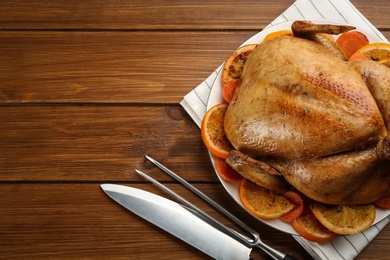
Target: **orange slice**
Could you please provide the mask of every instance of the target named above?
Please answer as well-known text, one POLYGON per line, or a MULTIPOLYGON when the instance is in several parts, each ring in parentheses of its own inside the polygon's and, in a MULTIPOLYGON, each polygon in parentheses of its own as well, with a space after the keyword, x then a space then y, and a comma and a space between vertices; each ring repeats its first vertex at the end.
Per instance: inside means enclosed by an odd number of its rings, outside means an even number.
POLYGON ((374 205, 376 205, 378 207, 385 209, 390 209, 390 195, 388 195, 384 197, 375 202, 374 205))
POLYGON ((250 53, 256 48, 257 44, 249 44, 240 47, 231 54, 226 61, 223 68, 222 75, 223 98, 224 98, 226 102, 230 103, 233 97, 234 92, 240 81, 243 69, 247 58, 250 53))
POLYGON ((371 226, 375 219, 376 210, 374 205, 365 205, 343 206, 326 205, 321 203, 314 203, 311 208, 313 213, 320 223, 324 225, 327 228, 335 233, 344 235, 349 234, 353 234, 358 233, 365 230, 371 226))
POLYGON ((320 243, 326 243, 338 237, 339 235, 329 230, 320 223, 314 215, 311 213, 306 215, 298 217, 292 222, 292 226, 299 235, 308 240, 313 242, 320 243))
POLYGON ((348 58, 353 54, 359 49, 368 44, 369 44, 369 41, 366 35, 358 31, 349 31, 340 35, 336 41, 339 46, 343 49, 348 58))
POLYGON ((366 45, 357 50, 350 58, 350 60, 356 59, 356 57, 362 56, 375 61, 379 61, 380 59, 389 58, 390 56, 390 43, 373 43, 366 45))
POLYGON ((237 172, 229 165, 227 163, 225 159, 220 158, 216 157, 214 161, 214 165, 217 172, 220 177, 224 180, 230 182, 241 180, 243 177, 237 172))
POLYGON ((293 32, 290 30, 279 30, 281 31, 276 31, 268 34, 264 39, 263 41, 266 41, 277 37, 284 36, 293 36, 293 32))
POLYGON ((206 113, 202 121, 201 128, 201 135, 204 143, 211 153, 219 158, 226 159, 230 150, 232 149, 232 146, 227 138, 225 134, 224 127, 224 119, 228 104, 222 103, 223 104, 218 104, 210 108, 206 113))
POLYGON ((244 178, 243 178, 240 185, 239 191, 241 200, 245 208, 254 215, 260 218, 265 219, 273 219, 277 218, 293 209, 294 205, 285 198, 257 185, 244 178))
POLYGON ((288 191, 282 195, 284 197, 290 201, 295 207, 290 211, 284 214, 280 217, 281 220, 285 222, 292 222, 303 214, 305 206, 304 201, 301 195, 296 192, 292 191, 288 191))

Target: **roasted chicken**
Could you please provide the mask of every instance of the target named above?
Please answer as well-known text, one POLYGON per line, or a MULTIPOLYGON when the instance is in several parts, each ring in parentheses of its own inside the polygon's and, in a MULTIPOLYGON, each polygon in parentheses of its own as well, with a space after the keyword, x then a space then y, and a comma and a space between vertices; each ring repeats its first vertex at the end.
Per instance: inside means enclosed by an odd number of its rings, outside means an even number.
POLYGON ((275 175, 277 171, 288 183, 307 196, 319 202, 338 205, 371 203, 390 193, 390 138, 387 133, 390 129, 390 69, 373 61, 346 62, 323 46, 311 40, 295 37, 279 37, 262 43, 248 56, 240 82, 225 115, 224 126, 226 135, 236 151, 226 160, 232 167, 237 166, 237 151, 270 167, 259 167, 263 173, 275 175))

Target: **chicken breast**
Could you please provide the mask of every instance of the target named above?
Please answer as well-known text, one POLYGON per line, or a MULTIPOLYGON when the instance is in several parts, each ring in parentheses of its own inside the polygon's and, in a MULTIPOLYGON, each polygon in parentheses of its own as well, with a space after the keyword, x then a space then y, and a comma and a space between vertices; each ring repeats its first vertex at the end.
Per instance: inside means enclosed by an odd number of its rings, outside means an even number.
POLYGON ((236 149, 256 157, 274 157, 279 159, 312 158, 357 149, 368 144, 378 142, 386 133, 383 120, 375 101, 359 73, 347 63, 332 54, 320 45, 310 41, 295 37, 280 37, 259 45, 249 57, 245 66, 242 77, 242 82, 238 87, 225 116, 225 131, 228 138, 236 149))

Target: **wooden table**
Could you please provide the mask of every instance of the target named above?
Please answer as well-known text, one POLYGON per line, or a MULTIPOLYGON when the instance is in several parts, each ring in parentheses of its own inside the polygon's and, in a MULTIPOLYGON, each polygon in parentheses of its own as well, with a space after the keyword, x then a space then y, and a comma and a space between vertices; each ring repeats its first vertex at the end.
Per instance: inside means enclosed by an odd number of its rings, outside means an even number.
MULTIPOLYGON (((164 183, 188 199, 224 222, 229 223, 185 189, 145 160, 144 154, 152 156, 179 174, 260 232, 264 241, 301 259, 311 258, 290 235, 279 232, 257 221, 238 207, 223 189, 214 173, 198 128, 179 103, 186 94, 206 78, 238 45, 263 28, 293 3, 293 0, 243 1, 162 1, 48 1, 37 0, 33 1, 4 1, 0 3, 0 231, 0 259, 86 258, 107 259, 205 259, 205 255, 122 208, 106 196, 99 187, 100 183, 117 183, 132 186, 161 194, 156 188, 134 172, 134 167, 142 170, 164 183)), ((353 0, 352 3, 390 39, 389 5, 387 0, 353 0)), ((389 259, 390 227, 386 227, 357 259, 389 259)), ((259 259, 268 258, 259 251, 255 256, 259 259)))

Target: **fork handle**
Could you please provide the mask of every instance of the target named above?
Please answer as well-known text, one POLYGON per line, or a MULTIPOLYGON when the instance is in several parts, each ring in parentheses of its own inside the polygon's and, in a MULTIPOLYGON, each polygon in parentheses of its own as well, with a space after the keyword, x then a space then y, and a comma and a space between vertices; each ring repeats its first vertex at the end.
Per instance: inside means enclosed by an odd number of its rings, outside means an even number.
POLYGON ((295 258, 290 255, 286 254, 283 259, 284 260, 296 260, 296 258, 295 258))
POLYGON ((290 255, 283 252, 264 243, 263 241, 259 240, 252 246, 262 250, 274 259, 277 260, 296 260, 295 258, 290 255))

